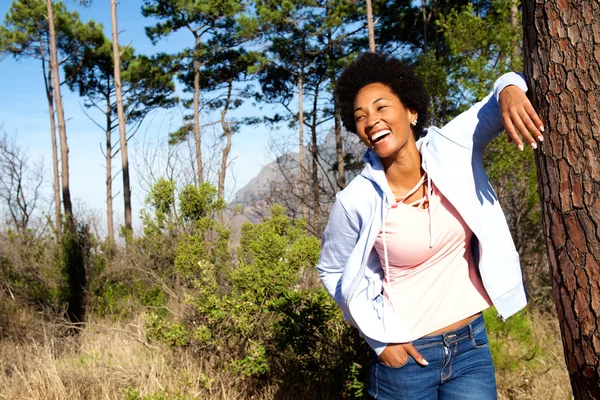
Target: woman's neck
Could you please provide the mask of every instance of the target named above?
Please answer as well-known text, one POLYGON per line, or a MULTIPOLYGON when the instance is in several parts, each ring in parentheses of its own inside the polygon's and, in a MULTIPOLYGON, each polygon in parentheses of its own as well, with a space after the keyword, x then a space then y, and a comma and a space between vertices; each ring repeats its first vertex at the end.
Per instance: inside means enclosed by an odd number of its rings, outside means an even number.
POLYGON ((421 161, 421 157, 414 141, 409 141, 396 155, 382 160, 388 184, 393 193, 400 195, 413 188, 416 183, 422 178, 421 161))

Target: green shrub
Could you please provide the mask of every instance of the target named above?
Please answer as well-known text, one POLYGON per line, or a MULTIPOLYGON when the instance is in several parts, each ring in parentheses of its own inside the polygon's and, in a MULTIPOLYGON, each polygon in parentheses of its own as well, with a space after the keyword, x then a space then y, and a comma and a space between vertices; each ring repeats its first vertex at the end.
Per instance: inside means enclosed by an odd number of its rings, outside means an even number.
POLYGON ((493 360, 496 369, 501 370, 515 370, 525 361, 529 361, 533 360, 536 354, 542 355, 542 350, 535 338, 529 313, 525 310, 520 311, 503 322, 498 318, 496 309, 493 307, 484 311, 485 322, 493 360))

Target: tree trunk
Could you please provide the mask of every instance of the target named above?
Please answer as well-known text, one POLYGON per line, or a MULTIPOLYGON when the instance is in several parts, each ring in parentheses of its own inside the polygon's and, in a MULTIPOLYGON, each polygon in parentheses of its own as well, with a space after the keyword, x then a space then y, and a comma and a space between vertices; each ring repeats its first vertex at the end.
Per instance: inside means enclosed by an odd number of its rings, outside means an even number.
POLYGON ((421 0, 421 10, 423 22, 423 53, 427 53, 428 49, 427 36, 427 28, 428 22, 427 17, 425 0, 421 0))
POLYGON ((60 83, 54 21, 52 5, 52 0, 46 0, 48 18, 50 41, 51 69, 52 79, 53 83, 54 99, 56 106, 56 112, 58 119, 58 128, 60 140, 61 160, 61 177, 63 204, 67 230, 71 233, 75 233, 72 211, 72 205, 70 196, 69 177, 69 159, 68 155, 69 151, 67 142, 66 125, 60 88, 60 83))
POLYGON ((337 183, 339 188, 344 189, 346 185, 345 178, 345 163, 343 145, 342 131, 341 126, 341 111, 339 102, 334 96, 334 127, 336 144, 337 166, 337 183))
POLYGON ((510 22, 515 34, 513 39, 510 63, 509 64, 513 70, 522 70, 521 66, 518 60, 520 60, 520 55, 521 47, 518 39, 520 35, 517 35, 519 22, 518 17, 519 12, 518 7, 518 0, 513 0, 510 11, 510 22))
POLYGON ((322 232, 318 225, 320 214, 319 191, 318 168, 318 157, 317 134, 317 122, 318 102, 319 88, 318 90, 318 83, 315 88, 312 114, 311 133, 311 138, 312 176, 313 205, 312 224, 313 233, 322 232))
POLYGON ((302 215, 305 219, 307 217, 306 192, 306 172, 304 167, 305 163, 304 132, 303 130, 304 126, 303 101, 303 72, 298 77, 299 105, 299 157, 300 179, 300 189, 301 203, 302 215))
MULTIPOLYGON (((233 82, 231 79, 228 84, 228 89, 227 96, 224 107, 221 113, 221 123, 224 134, 226 138, 226 144, 222 151, 222 157, 218 180, 218 198, 221 199, 224 197, 224 191, 228 157, 232 143, 232 133, 231 128, 227 125, 225 117, 229 107, 232 93, 233 82)), ((222 225, 224 223, 223 216, 223 212, 220 208, 218 214, 219 221, 222 225)))
POLYGON ((69 178, 68 150, 66 128, 60 88, 60 84, 54 20, 52 5, 52 0, 46 0, 50 38, 51 69, 53 81, 54 99, 56 103, 56 111, 58 119, 58 128, 60 137, 61 159, 61 180, 63 196, 63 203, 66 226, 66 233, 63 237, 63 249, 65 257, 65 267, 68 284, 67 313, 71 322, 83 322, 85 317, 85 302, 87 279, 81 245, 78 239, 72 212, 72 205, 70 197, 69 178))
POLYGON ((376 51, 374 31, 373 15, 372 10, 372 1, 370 0, 366 0, 367 16, 367 22, 368 34, 369 46, 370 52, 375 53, 376 51))
POLYGON ((114 77, 116 93, 116 99, 120 138, 120 147, 122 164, 122 168, 124 199, 125 225, 127 240, 132 233, 132 217, 131 190, 129 172, 127 143, 125 119, 124 115, 122 93, 122 85, 120 75, 121 66, 118 36, 117 5, 116 0, 111 0, 111 14, 114 64, 114 77))
POLYGON ((113 209, 112 178, 112 143, 111 139, 112 131, 112 113, 111 100, 110 96, 107 96, 106 101, 106 133, 105 131, 106 139, 106 152, 105 156, 106 162, 106 191, 107 213, 107 223, 108 237, 110 244, 114 243, 114 232, 113 209))
POLYGON ((597 1, 535 0, 523 0, 523 15, 525 69, 532 92, 533 102, 547 128, 547 138, 537 155, 544 228, 550 264, 554 297, 561 328, 565 357, 575 399, 600 399, 600 243, 597 228, 600 224, 600 161, 598 155, 600 151, 600 5, 597 1))
POLYGON ((50 121, 50 128, 53 174, 53 190, 55 214, 55 229, 57 238, 61 238, 62 228, 62 218, 60 192, 60 185, 58 153, 56 137, 56 129, 54 103, 52 81, 52 69, 46 71, 46 51, 41 45, 40 47, 43 73, 48 105, 50 121))
MULTIPOLYGON (((201 137, 199 115, 200 89, 200 62, 196 60, 194 62, 194 96, 193 101, 194 123, 193 127, 195 140, 198 183, 199 185, 203 183, 203 169, 202 165, 201 142, 201 137)), ((195 35, 196 41, 196 50, 198 49, 200 42, 200 36, 195 35)))
MULTIPOLYGON (((333 98, 334 110, 334 131, 336 144, 337 172, 337 184, 340 189, 342 189, 346 187, 345 178, 345 170, 343 146, 341 123, 341 111, 337 97, 334 94, 333 98)), ((331 85, 334 86, 336 82, 335 58, 331 28, 328 28, 327 34, 328 42, 328 59, 329 77, 331 85)))

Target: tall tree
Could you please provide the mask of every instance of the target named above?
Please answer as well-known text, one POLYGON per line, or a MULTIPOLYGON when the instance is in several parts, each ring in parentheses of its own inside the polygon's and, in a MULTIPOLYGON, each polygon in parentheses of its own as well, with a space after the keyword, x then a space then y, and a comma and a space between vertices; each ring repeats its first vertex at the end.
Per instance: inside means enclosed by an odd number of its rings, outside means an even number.
MULTIPOLYGON (((193 46, 187 48, 178 54, 179 64, 186 70, 181 70, 180 79, 187 81, 187 75, 191 72, 193 77, 192 124, 185 124, 180 131, 193 131, 195 139, 198 184, 204 182, 202 159, 200 112, 201 92, 200 88, 201 68, 210 62, 214 55, 233 46, 232 39, 243 39, 254 23, 243 15, 247 5, 247 1, 227 0, 211 0, 200 2, 192 0, 145 0, 142 9, 143 16, 157 18, 160 22, 151 27, 146 27, 146 32, 150 39, 155 43, 161 38, 180 30, 187 30, 192 34, 194 41, 193 46)), ((184 91, 190 91, 187 86, 184 91)))
POLYGON ((593 1, 527 0, 523 3, 523 17, 525 69, 535 106, 548 129, 547 138, 537 155, 538 175, 542 200, 543 222, 550 265, 554 298, 560 322, 566 362, 575 399, 600 399, 600 243, 597 228, 600 222, 598 186, 600 182, 600 165, 598 158, 600 139, 600 118, 597 95, 600 91, 600 61, 597 44, 600 40, 600 3, 593 1))
POLYGON ((263 31, 268 39, 267 51, 269 62, 264 65, 259 78, 262 88, 262 99, 268 102, 282 104, 289 113, 284 119, 294 118, 297 122, 298 132, 298 139, 300 186, 298 195, 303 216, 308 217, 308 211, 306 195, 307 184, 305 164, 304 113, 304 85, 315 55, 321 52, 315 47, 314 39, 318 30, 323 28, 314 24, 315 0, 309 0, 295 4, 282 2, 274 0, 258 0, 257 7, 263 31), (291 102, 297 97, 298 105, 297 109, 290 107, 291 102))
POLYGON ((575 399, 600 399, 600 242, 597 228, 600 224, 600 197, 597 189, 600 183, 600 116, 598 104, 600 89, 600 60, 598 46, 600 42, 600 5, 597 1, 525 0, 523 4, 523 15, 525 69, 535 106, 548 130, 545 141, 537 155, 538 174, 543 214, 543 223, 551 269, 554 298, 560 322, 565 357, 575 399))
MULTIPOLYGON (((243 49, 231 49, 221 52, 215 56, 212 62, 201 70, 202 76, 200 86, 202 90, 217 94, 207 101, 209 108, 220 110, 220 117, 219 121, 225 142, 221 147, 221 161, 218 175, 217 194, 218 199, 224 199, 226 173, 229 166, 229 156, 232 144, 233 134, 239 130, 241 121, 228 117, 228 112, 236 109, 247 99, 251 97, 250 85, 240 88, 234 88, 236 83, 241 83, 248 80, 252 71, 259 61, 259 55, 254 52, 248 52, 243 49)), ((217 210, 219 221, 223 223, 223 211, 221 207, 217 210)))
MULTIPOLYGON (((361 26, 354 30, 347 31, 348 26, 363 19, 363 15, 351 0, 319 0, 317 4, 323 10, 321 15, 323 19, 319 24, 325 27, 324 32, 319 39, 323 44, 327 65, 327 74, 331 95, 339 74, 360 48, 360 40, 357 40, 357 33, 363 30, 361 26)), ((336 153, 337 157, 335 165, 337 172, 337 184, 339 189, 343 189, 346 185, 345 155, 343 146, 340 105, 338 99, 332 95, 334 126, 334 131, 336 142, 336 153)))
POLYGON ((77 236, 70 195, 68 149, 66 124, 62 102, 58 52, 52 0, 46 0, 50 49, 51 71, 58 126, 60 140, 61 160, 61 182, 65 220, 67 234, 63 240, 63 246, 66 258, 65 262, 69 287, 69 293, 67 301, 68 306, 67 311, 69 317, 72 322, 83 322, 85 315, 85 301, 87 281, 87 277, 84 264, 82 244, 77 236))
POLYGON ((69 167, 68 149, 66 124, 60 86, 59 66, 58 51, 56 41, 56 33, 53 10, 52 0, 46 0, 49 37, 50 68, 52 80, 54 99, 56 106, 56 113, 58 120, 58 129, 60 141, 61 161, 61 182, 63 206, 66 220, 66 226, 69 233, 74 234, 75 229, 72 212, 72 204, 70 196, 69 167))
POLYGON ((129 163, 127 145, 126 128, 123 102, 123 98, 121 78, 121 60, 118 36, 117 3, 116 0, 111 0, 111 16, 112 34, 113 56, 115 92, 118 119, 118 123, 120 142, 120 149, 122 165, 123 188, 125 223, 126 237, 129 238, 132 233, 132 217, 131 194, 131 187, 129 173, 129 163))
MULTIPOLYGON (((113 44, 106 37, 102 45, 94 47, 88 46, 81 57, 74 57, 65 66, 65 73, 73 78, 68 80, 69 89, 78 91, 79 95, 85 98, 84 104, 85 108, 93 108, 103 113, 103 121, 93 121, 105 134, 105 144, 103 154, 105 158, 107 218, 108 236, 110 240, 114 240, 113 203, 113 176, 112 159, 120 153, 119 146, 115 146, 112 136, 113 132, 119 125, 116 115, 116 105, 113 55, 113 44)), ((151 58, 141 55, 136 55, 132 46, 120 49, 123 104, 125 123, 128 127, 127 140, 131 139, 145 118, 151 111, 161 107, 171 107, 178 101, 173 95, 174 89, 169 56, 161 55, 151 58)))
MULTIPOLYGON (((54 201, 55 211, 55 228, 58 235, 61 231, 62 219, 60 193, 60 183, 56 136, 55 112, 52 73, 50 66, 50 33, 47 14, 47 3, 43 0, 17 0, 12 3, 4 21, 4 26, 0 26, 0 54, 12 54, 17 60, 26 57, 41 60, 41 68, 47 101, 50 121, 50 133, 52 149, 54 201)), ((81 23, 77 12, 69 12, 61 2, 54 2, 53 11, 58 52, 61 56, 59 63, 63 63, 80 53, 89 45, 95 43, 102 34, 101 28, 92 21, 85 24, 81 23)))

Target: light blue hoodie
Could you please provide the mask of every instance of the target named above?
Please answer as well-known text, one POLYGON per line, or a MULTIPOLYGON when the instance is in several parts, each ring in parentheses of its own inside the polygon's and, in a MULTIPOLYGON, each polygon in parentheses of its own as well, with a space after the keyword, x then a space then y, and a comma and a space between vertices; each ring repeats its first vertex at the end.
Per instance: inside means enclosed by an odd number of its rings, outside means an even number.
MULTIPOLYGON (((503 321, 527 305, 523 284, 519 259, 502 210, 482 165, 482 153, 486 145, 504 129, 498 106, 498 95, 507 85, 515 85, 527 92, 527 87, 523 76, 509 72, 495 82, 493 92, 442 128, 430 127, 426 136, 417 142, 424 169, 437 188, 453 205, 473 232, 475 238, 471 246, 485 288, 503 321)), ((374 245, 379 232, 385 228, 384 221, 391 206, 395 201, 387 182, 381 160, 369 149, 364 156, 365 168, 344 190, 338 193, 322 238, 322 249, 317 270, 325 287, 341 308, 347 321, 358 328, 378 356, 389 343, 409 342, 412 338, 410 331, 383 298, 383 269, 374 245)))

